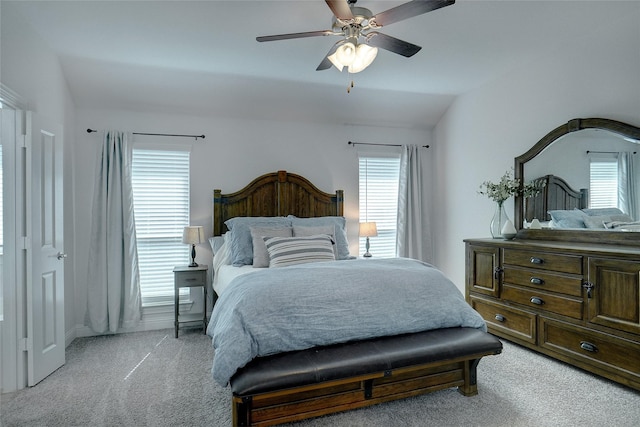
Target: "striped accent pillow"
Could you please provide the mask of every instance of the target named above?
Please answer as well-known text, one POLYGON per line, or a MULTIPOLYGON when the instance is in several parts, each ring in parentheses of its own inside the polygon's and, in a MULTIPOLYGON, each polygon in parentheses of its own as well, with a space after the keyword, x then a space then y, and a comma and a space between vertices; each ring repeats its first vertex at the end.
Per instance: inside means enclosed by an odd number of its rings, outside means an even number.
POLYGON ((326 235, 313 235, 315 236, 295 237, 264 237, 265 245, 269 254, 269 267, 282 267, 304 263, 330 261, 335 260, 332 242, 330 237, 326 235))

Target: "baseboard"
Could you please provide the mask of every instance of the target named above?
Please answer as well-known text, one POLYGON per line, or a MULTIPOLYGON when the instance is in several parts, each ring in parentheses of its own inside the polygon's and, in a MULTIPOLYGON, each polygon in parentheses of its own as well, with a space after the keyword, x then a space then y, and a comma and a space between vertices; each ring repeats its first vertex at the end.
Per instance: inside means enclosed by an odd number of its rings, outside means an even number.
MULTIPOLYGON (((142 319, 136 327, 130 328, 121 328, 115 333, 126 333, 147 331, 163 329, 170 329, 174 327, 174 317, 173 306, 164 306, 162 307, 154 307, 144 308, 142 319)), ((94 331, 86 325, 78 324, 73 331, 67 331, 67 347, 75 338, 105 335, 113 335, 110 332, 101 334, 94 331)), ((200 319, 202 314, 194 316, 194 323, 200 319)), ((210 312, 206 318, 210 318, 210 312)), ((183 305, 188 305, 188 303, 183 305)))

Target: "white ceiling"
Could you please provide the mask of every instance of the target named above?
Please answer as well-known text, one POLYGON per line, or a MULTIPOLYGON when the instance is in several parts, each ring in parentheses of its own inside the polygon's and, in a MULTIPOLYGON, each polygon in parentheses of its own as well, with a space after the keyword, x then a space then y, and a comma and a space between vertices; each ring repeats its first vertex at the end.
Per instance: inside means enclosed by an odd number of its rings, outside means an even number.
MULTIPOLYGON (((382 50, 368 70, 351 76, 333 69, 314 71, 337 38, 332 36, 258 43, 255 36, 330 29, 332 13, 323 0, 273 1, 2 1, 2 7, 15 7, 58 55, 77 107, 112 108, 279 120, 297 120, 430 128, 435 125, 454 98, 550 52, 568 47, 578 39, 613 26, 636 6, 633 1, 579 1, 459 0, 453 5, 381 28, 381 32, 422 46, 422 50, 410 59, 382 50), (356 83, 349 95, 346 89, 351 77, 356 83)), ((405 2, 359 0, 357 6, 368 8, 375 14, 405 2)))

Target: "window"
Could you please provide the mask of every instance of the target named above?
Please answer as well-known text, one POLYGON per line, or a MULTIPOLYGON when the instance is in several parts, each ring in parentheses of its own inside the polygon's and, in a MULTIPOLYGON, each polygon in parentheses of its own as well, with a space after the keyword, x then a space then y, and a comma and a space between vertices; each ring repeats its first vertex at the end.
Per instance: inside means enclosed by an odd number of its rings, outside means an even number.
POLYGON ((592 208, 618 207, 618 164, 615 156, 594 156, 590 158, 590 174, 589 207, 592 208))
MULTIPOLYGON (((370 238, 371 247, 370 251, 375 257, 386 258, 396 256, 396 235, 400 156, 396 154, 387 156, 373 155, 362 155, 359 159, 359 196, 360 222, 376 222, 378 236, 370 238)), ((362 236, 359 240, 359 253, 364 255, 366 239, 362 236)))
MULTIPOLYGON (((173 303, 174 293, 173 267, 181 265, 187 265, 189 261, 189 246, 182 243, 183 228, 189 225, 189 152, 133 148, 132 181, 134 200, 134 208, 142 302, 143 306, 173 303)), ((188 289, 183 289, 180 296, 188 296, 188 289)))

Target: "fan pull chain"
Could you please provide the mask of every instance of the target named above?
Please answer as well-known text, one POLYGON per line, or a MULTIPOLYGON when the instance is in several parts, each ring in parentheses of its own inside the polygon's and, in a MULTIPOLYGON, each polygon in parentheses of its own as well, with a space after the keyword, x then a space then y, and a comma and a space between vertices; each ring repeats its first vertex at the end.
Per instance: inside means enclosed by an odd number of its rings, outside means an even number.
POLYGON ((348 85, 347 89, 347 93, 350 93, 352 87, 353 89, 354 85, 354 81, 352 80, 350 84, 351 85, 348 85))

